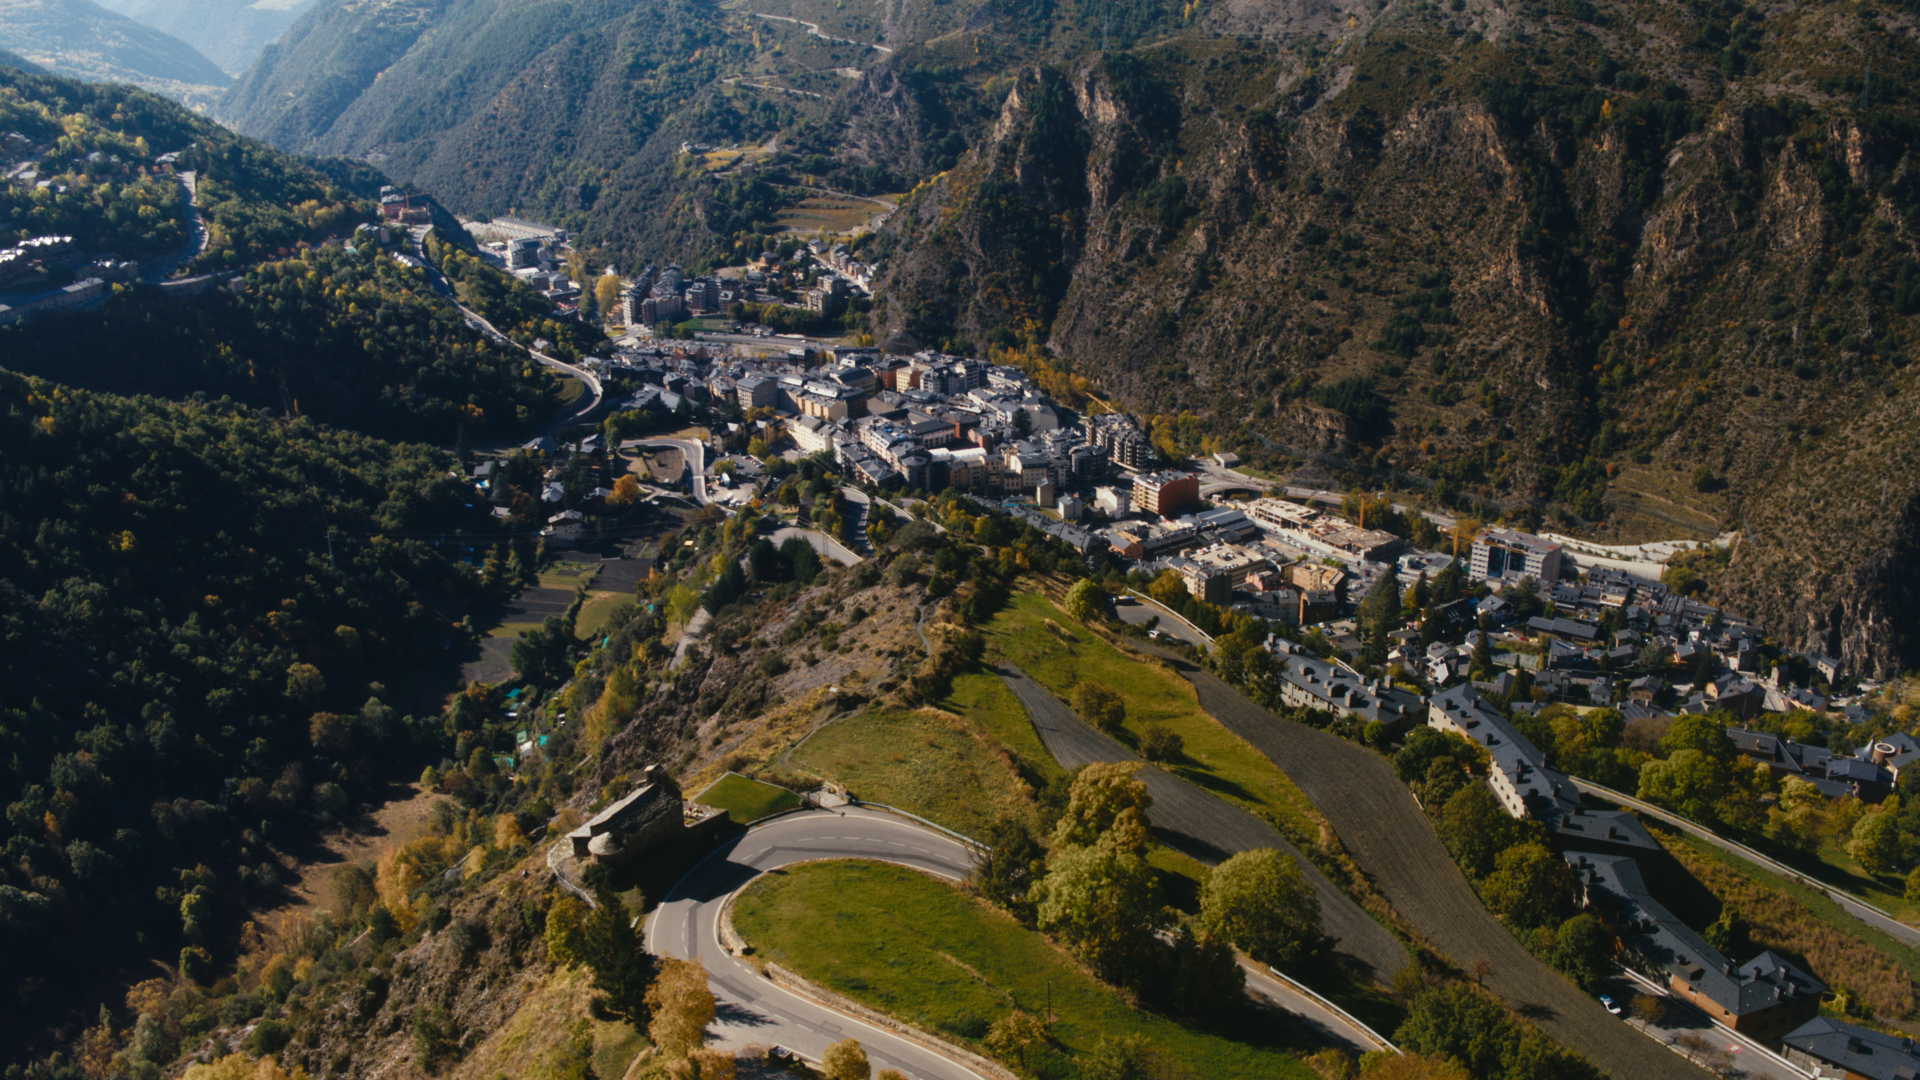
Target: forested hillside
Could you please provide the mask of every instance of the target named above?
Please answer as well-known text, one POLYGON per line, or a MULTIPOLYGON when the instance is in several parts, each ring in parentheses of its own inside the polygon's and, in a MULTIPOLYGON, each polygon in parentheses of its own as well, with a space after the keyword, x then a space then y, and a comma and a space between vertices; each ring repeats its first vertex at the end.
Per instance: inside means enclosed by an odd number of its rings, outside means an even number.
POLYGON ((14 369, 90 389, 181 398, 200 392, 279 412, 288 403, 317 421, 384 437, 450 444, 463 426, 473 438, 509 438, 550 414, 556 404, 551 381, 519 350, 489 342, 429 287, 426 276, 369 247, 354 254, 339 248, 311 249, 299 258, 269 262, 249 271, 234 289, 215 290, 189 303, 166 302, 137 291, 125 293, 96 310, 0 329, 0 350, 14 369))
POLYGON ((205 104, 233 81, 227 74, 190 45, 172 35, 108 9, 90 0, 0 0, 0 44, 59 74, 91 80, 128 82, 180 99, 205 104))
POLYGON ((171 171, 196 171, 199 206, 210 231, 206 250, 181 265, 181 272, 242 266, 305 243, 343 236, 375 214, 374 196, 385 179, 373 170, 345 162, 306 162, 223 128, 162 97, 122 84, 95 84, 0 67, 0 130, 21 133, 30 143, 33 166, 49 188, 10 185, 0 189, 0 241, 40 235, 69 235, 83 251, 139 258, 174 252, 187 243, 182 192, 171 171), (177 157, 170 170, 157 162, 167 153, 177 157))
POLYGON ((408 720, 457 630, 447 620, 478 597, 477 577, 426 540, 477 524, 470 489, 448 478, 441 455, 300 422, 278 423, 224 399, 179 405, 87 393, 0 372, 0 678, 10 690, 0 712, 0 803, 6 804, 4 860, 0 862, 0 950, 6 957, 8 1007, 0 1012, 0 1042, 17 1054, 78 1029, 59 1025, 117 994, 110 981, 157 959, 206 975, 230 950, 239 912, 277 893, 277 851, 348 815, 414 753, 440 754, 440 719, 408 720))

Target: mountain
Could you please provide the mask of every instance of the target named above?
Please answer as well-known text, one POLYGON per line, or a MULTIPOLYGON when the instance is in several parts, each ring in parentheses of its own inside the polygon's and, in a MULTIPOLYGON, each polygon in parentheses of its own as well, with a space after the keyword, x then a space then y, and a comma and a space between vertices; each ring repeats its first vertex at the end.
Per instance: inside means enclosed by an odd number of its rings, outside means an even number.
POLYGON ((8 50, 0 49, 0 66, 12 67, 25 72, 35 74, 45 73, 45 69, 8 50))
POLYGON ((53 72, 93 81, 125 81, 183 100, 207 100, 232 81, 226 73, 181 40, 100 6, 92 0, 0 0, 0 48, 8 49, 53 72))
POLYGON ((1710 566, 1705 591, 1790 640, 1882 673, 1920 662, 1920 623, 1909 600, 1920 494, 1902 457, 1916 394, 1906 371, 1920 295, 1915 230, 1915 10, 1848 3, 1774 12, 1713 1, 1646 14, 1620 1, 1398 3, 1347 12, 1288 0, 1235 0, 1186 6, 959 3, 844 10, 804 1, 733 13, 692 0, 647 10, 518 8, 493 0, 445 0, 422 8, 321 3, 222 100, 224 116, 280 146, 366 158, 475 214, 516 210, 572 227, 623 262, 702 259, 749 246, 817 191, 913 192, 862 252, 884 268, 872 332, 898 346, 932 345, 1058 365, 1144 416, 1176 455, 1229 443, 1280 468, 1307 462, 1357 485, 1393 485, 1478 517, 1620 541, 1738 536, 1726 567, 1710 566))
POLYGON ((311 4, 313 0, 104 0, 101 6, 183 40, 230 75, 239 76, 252 64, 264 47, 285 32, 311 4))

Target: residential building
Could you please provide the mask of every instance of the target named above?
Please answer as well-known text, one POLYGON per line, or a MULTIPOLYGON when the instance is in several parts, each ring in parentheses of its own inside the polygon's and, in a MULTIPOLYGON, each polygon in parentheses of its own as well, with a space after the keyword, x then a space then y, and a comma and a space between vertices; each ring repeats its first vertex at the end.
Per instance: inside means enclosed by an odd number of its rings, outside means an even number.
POLYGON ((1194 474, 1170 470, 1140 475, 1135 479, 1132 498, 1133 504, 1139 510, 1168 518, 1176 517, 1182 511, 1196 504, 1199 497, 1199 481, 1194 474))
POLYGON ((1847 1080, 1913 1080, 1920 1075, 1920 1053, 1912 1037, 1890 1034, 1822 1017, 1815 1017, 1782 1037, 1783 1055, 1789 1062, 1816 1077, 1835 1077, 1847 1080))
POLYGON ((1282 700, 1287 705, 1324 711, 1339 717, 1381 722, 1392 736, 1403 734, 1420 721, 1423 700, 1416 694, 1370 680, 1342 664, 1320 658, 1293 643, 1276 637, 1269 640, 1267 646, 1285 665, 1280 675, 1282 700))
POLYGON ((1568 850, 1564 857, 1574 872, 1586 905, 1613 929, 1625 951, 1625 959, 1647 975, 1662 979, 1673 993, 1699 1010, 1715 1023, 1764 1042, 1776 1042, 1816 1016, 1825 985, 1769 950, 1737 967, 1650 895, 1634 858, 1568 850))
POLYGON ((1548 587, 1559 579, 1562 553, 1560 546, 1533 535, 1498 529, 1485 529, 1475 539, 1471 550, 1470 575, 1473 580, 1485 580, 1497 583, 1513 583, 1530 576, 1548 587))

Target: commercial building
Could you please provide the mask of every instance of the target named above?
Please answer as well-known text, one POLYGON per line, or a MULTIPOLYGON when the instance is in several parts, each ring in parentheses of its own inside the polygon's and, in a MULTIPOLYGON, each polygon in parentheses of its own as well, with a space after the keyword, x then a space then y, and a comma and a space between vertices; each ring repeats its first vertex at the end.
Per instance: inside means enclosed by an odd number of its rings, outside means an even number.
POLYGON ((1475 539, 1471 549, 1470 572, 1471 579, 1502 583, 1515 583, 1530 576, 1541 584, 1551 586, 1560 576, 1562 550, 1560 546, 1533 535, 1505 530, 1489 529, 1482 531, 1475 539))

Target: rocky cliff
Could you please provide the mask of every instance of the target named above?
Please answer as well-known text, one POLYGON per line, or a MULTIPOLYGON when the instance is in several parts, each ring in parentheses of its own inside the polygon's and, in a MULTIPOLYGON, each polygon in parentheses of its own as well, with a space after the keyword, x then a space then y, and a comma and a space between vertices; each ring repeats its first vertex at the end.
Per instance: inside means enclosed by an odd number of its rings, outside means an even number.
POLYGON ((1021 73, 989 135, 953 170, 921 190, 891 222, 897 251, 883 288, 891 327, 905 340, 1038 349, 1144 414, 1192 413, 1221 437, 1322 454, 1528 519, 1563 515, 1603 536, 1741 534, 1741 546, 1714 595, 1773 626, 1788 644, 1836 649, 1856 668, 1884 672, 1913 665, 1911 621, 1906 618, 1914 496, 1902 437, 1920 399, 1906 370, 1920 269, 1914 260, 1913 106, 1888 72, 1916 70, 1908 15, 1710 6, 1646 13, 1629 6, 1501 7, 1457 2, 1399 8, 1320 57, 1244 38, 1186 38, 1132 53, 1035 66, 1021 73), (1881 76, 1828 58, 1839 39, 1860 40, 1881 76))

